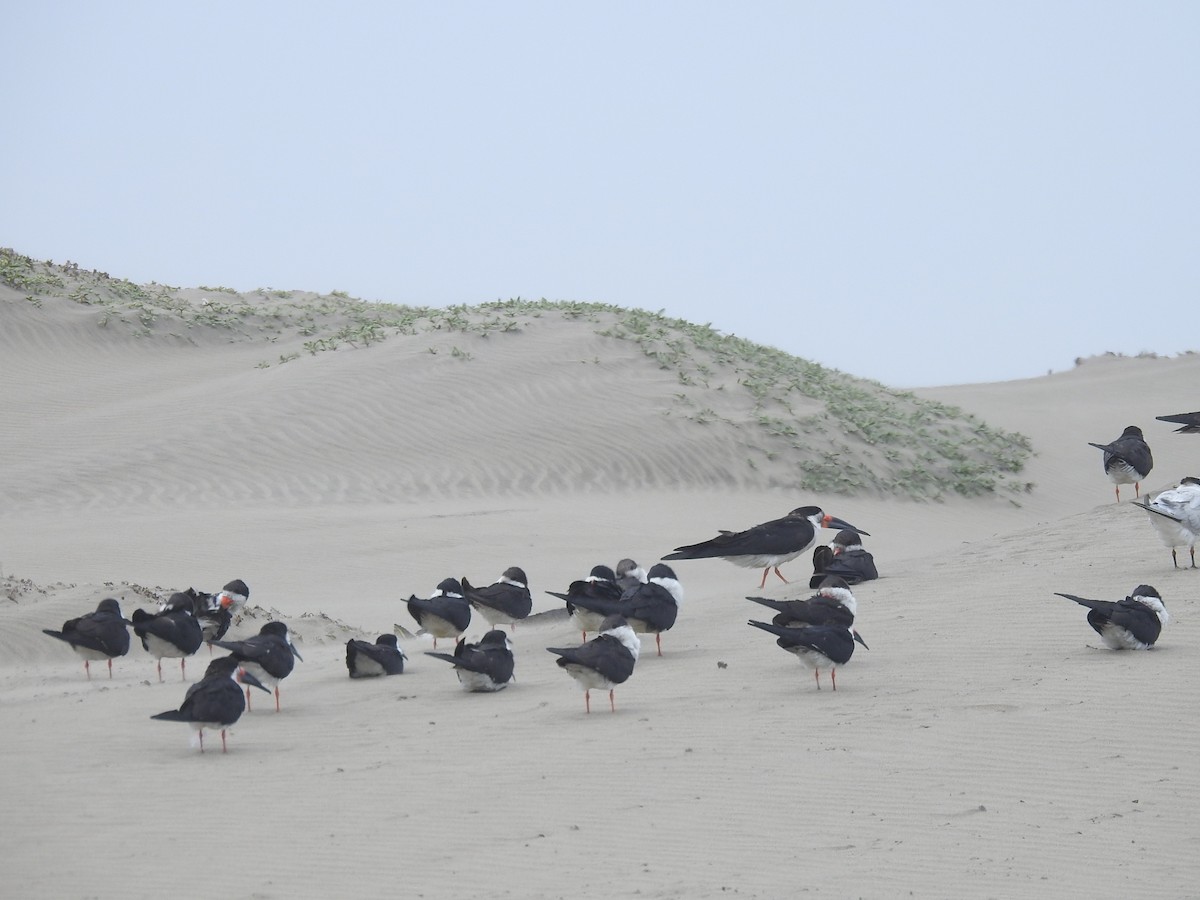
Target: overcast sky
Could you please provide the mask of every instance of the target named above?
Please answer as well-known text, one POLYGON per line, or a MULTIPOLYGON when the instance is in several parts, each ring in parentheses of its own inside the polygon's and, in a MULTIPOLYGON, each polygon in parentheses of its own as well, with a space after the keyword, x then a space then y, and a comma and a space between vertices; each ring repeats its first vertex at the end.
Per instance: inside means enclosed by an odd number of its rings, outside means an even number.
POLYGON ((346 292, 361 298, 419 305, 467 304, 516 297, 595 301, 658 310, 768 344, 823 364, 899 387, 1005 380, 1066 369, 1082 354, 1200 349, 1200 2, 911 2, 346 2, 0 2, 3 24, 0 244, 41 259, 69 260, 139 282, 346 292))

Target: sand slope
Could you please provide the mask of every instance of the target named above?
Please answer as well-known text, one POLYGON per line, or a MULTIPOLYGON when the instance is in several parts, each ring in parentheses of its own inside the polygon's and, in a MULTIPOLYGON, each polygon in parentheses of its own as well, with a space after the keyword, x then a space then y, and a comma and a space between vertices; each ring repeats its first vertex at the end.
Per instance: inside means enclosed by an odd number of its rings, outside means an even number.
MULTIPOLYGON (((864 497, 802 496, 738 486, 736 440, 718 431, 698 447, 685 428, 645 407, 656 371, 616 356, 587 329, 556 328, 506 362, 512 381, 482 380, 452 355, 424 352, 419 367, 399 342, 256 370, 262 346, 213 340, 175 344, 104 333, 58 309, 1 307, 6 458, 0 482, 0 558, 8 600, 0 599, 0 680, 5 896, 186 897, 470 896, 487 897, 897 897, 1189 897, 1200 874, 1192 800, 1200 789, 1194 704, 1200 570, 1176 570, 1139 510, 1113 500, 1090 440, 1109 440, 1131 422, 1143 426, 1158 461, 1149 486, 1159 488, 1200 466, 1200 438, 1175 435, 1153 415, 1200 408, 1200 358, 1095 360, 1041 380, 920 391, 1031 437, 1030 494, 926 504, 864 497), (568 624, 553 619, 516 628, 517 684, 498 695, 465 695, 422 637, 405 641, 410 670, 392 679, 351 683, 343 665, 345 639, 411 624, 401 600, 455 574, 484 584, 515 563, 529 572, 538 610, 593 565, 631 555, 647 565, 675 546, 770 518, 810 501, 867 529, 884 579, 858 588, 860 630, 868 642, 825 692, 765 634, 746 626, 760 575, 717 560, 679 563, 686 604, 658 659, 651 641, 611 715, 602 700, 585 716, 581 693, 544 649, 578 640, 568 624), (305 659, 284 685, 281 714, 262 701, 232 731, 229 755, 196 752, 185 727, 148 718, 182 701, 178 669, 166 664, 163 685, 140 646, 89 683, 73 653, 42 634, 112 593, 131 608, 186 585, 211 590, 237 576, 250 583, 252 613, 236 630, 249 635, 272 613, 289 621, 305 659), (1118 599, 1140 582, 1157 585, 1175 619, 1153 653, 1104 651, 1078 607, 1053 592, 1118 599)), ((762 593, 804 595, 806 560, 794 561, 762 593)))

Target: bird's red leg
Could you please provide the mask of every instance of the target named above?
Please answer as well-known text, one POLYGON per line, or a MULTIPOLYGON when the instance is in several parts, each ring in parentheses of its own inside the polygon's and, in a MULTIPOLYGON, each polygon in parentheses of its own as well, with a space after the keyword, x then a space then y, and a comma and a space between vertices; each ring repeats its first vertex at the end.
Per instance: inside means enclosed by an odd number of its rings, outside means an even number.
POLYGON ((279 712, 280 710, 280 698, 278 685, 277 684, 274 690, 276 711, 279 712))
POLYGON ((90 664, 89 660, 85 659, 85 672, 89 681, 91 680, 90 673, 90 664))
POLYGON ((226 734, 225 729, 222 729, 221 732, 222 748, 222 752, 225 753, 227 752, 226 741, 226 734))
POLYGON ((246 697, 247 711, 251 711, 251 690, 249 685, 247 685, 246 690, 246 697))
POLYGON ((777 566, 773 568, 775 573, 784 583, 790 583, 782 574, 777 566))
POLYGON ((186 672, 185 667, 186 659, 181 657, 181 679, 186 682, 186 672))
POLYGON ((614 689, 610 689, 609 693, 610 701, 610 710, 615 713, 615 708, 614 689))
POLYGON ((831 668, 831 679, 833 686, 833 690, 835 691, 837 690, 836 685, 836 668, 831 668))
POLYGON ((1115 488, 1116 498, 1116 502, 1120 503, 1119 502, 1119 485, 1116 485, 1115 488))
POLYGON ((765 586, 765 582, 770 570, 770 566, 764 569, 762 578, 760 582, 760 589, 763 589, 765 586))
POLYGON ((1135 482, 1135 499, 1140 497, 1140 482, 1135 482))
POLYGON ((656 633, 656 638, 657 654, 660 658, 662 656, 661 645, 661 633, 656 633))
POLYGON ((200 750, 201 753, 204 753, 203 736, 203 731, 201 728, 197 733, 199 738, 200 750))
POLYGON ((590 690, 585 689, 585 711, 590 715, 590 690))
POLYGON ((819 669, 814 668, 814 674, 818 690, 822 690, 821 689, 819 678, 819 669))
POLYGON ((107 662, 110 681, 112 678, 112 660, 110 657, 107 662))
POLYGON ((158 680, 161 684, 163 680, 161 669, 161 656, 157 662, 157 668, 158 680))

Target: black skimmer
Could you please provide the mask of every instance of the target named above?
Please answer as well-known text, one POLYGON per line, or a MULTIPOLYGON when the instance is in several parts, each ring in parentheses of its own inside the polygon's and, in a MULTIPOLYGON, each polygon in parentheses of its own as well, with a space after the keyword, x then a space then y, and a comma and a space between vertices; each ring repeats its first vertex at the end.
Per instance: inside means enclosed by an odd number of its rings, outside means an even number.
MULTIPOLYGON (((264 624, 258 634, 243 641, 213 641, 214 645, 229 650, 242 664, 243 668, 262 682, 274 688, 276 712, 280 710, 279 682, 288 676, 293 670, 296 659, 304 660, 293 643, 286 624, 277 620, 264 624)), ((247 708, 250 709, 249 688, 247 688, 247 708)))
POLYGON ((507 568, 497 581, 486 587, 473 587, 465 577, 461 581, 463 594, 474 610, 478 611, 491 626, 506 624, 515 627, 515 622, 527 617, 532 609, 532 599, 525 572, 519 567, 507 568))
POLYGON ((572 582, 566 593, 547 591, 548 594, 565 601, 567 611, 583 635, 585 641, 588 632, 596 632, 604 618, 616 609, 615 605, 609 612, 600 612, 593 609, 598 603, 610 602, 615 603, 620 600, 622 592, 616 581, 616 576, 612 569, 605 565, 598 565, 593 567, 587 578, 572 582), (580 605, 587 602, 588 606, 580 605))
POLYGON ((1064 593, 1055 593, 1088 608, 1087 622, 1100 636, 1105 645, 1113 650, 1130 649, 1151 649, 1169 620, 1169 616, 1157 590, 1150 585, 1138 585, 1130 595, 1119 601, 1091 600, 1064 593))
POLYGON ((816 547, 813 552, 814 573, 811 577, 809 587, 818 588, 826 576, 832 575, 842 578, 849 586, 878 578, 878 573, 871 553, 864 548, 857 532, 850 530, 841 530, 829 545, 816 547))
POLYGON ((429 598, 419 598, 412 594, 407 602, 407 609, 421 629, 433 637, 433 645, 436 649, 438 638, 458 638, 469 626, 471 618, 471 605, 464 596, 462 587, 458 579, 448 578, 440 582, 429 598))
POLYGON ((674 627, 683 598, 683 589, 673 570, 663 562, 651 567, 647 575, 647 581, 639 584, 624 592, 619 602, 621 613, 634 632, 640 634, 654 634, 658 656, 662 657, 661 644, 661 633, 674 627))
POLYGON ((156 660, 158 679, 162 683, 161 659, 165 657, 180 659, 181 678, 186 680, 186 658, 194 654, 203 642, 203 633, 201 625, 194 615, 194 593, 177 592, 161 604, 158 613, 149 613, 141 609, 134 610, 131 619, 134 633, 140 638, 142 645, 156 660))
POLYGON ((1153 466, 1152 454, 1140 428, 1132 425, 1126 427, 1119 438, 1107 444, 1089 442, 1090 446, 1103 450, 1103 468, 1110 481, 1114 482, 1117 502, 1119 502, 1119 490, 1121 484, 1135 484, 1135 497, 1140 495, 1140 482, 1148 476, 1153 466))
POLYGON ((614 689, 616 685, 624 683, 632 675, 640 650, 639 639, 622 616, 616 615, 605 618, 600 625, 598 636, 580 646, 569 648, 546 648, 559 657, 555 662, 575 679, 585 691, 585 711, 590 714, 590 689, 608 689, 611 709, 615 713, 614 689))
POLYGON ((1195 545, 1200 537, 1200 479, 1193 477, 1185 477, 1176 488, 1163 491, 1148 502, 1135 503, 1150 512, 1150 521, 1162 540, 1171 550, 1174 567, 1178 568, 1176 547, 1185 547, 1189 550, 1192 568, 1197 568, 1195 558, 1195 545))
POLYGON ((624 592, 647 582, 648 578, 646 571, 633 560, 625 557, 619 561, 615 569, 615 580, 618 586, 624 592))
POLYGON ((458 641, 453 655, 426 650, 426 655, 452 663, 457 673, 458 680, 467 692, 495 692, 506 688, 513 679, 514 657, 507 635, 502 630, 494 629, 487 632, 478 643, 470 644, 463 640, 458 641))
POLYGON ((1186 433, 1193 434, 1200 433, 1200 411, 1188 413, 1176 414, 1156 417, 1157 420, 1173 423, 1182 426, 1174 430, 1178 433, 1186 433))
POLYGON ((798 627, 788 627, 751 620, 747 624, 777 635, 777 645, 796 656, 804 664, 813 668, 818 690, 820 686, 819 674, 822 669, 829 669, 834 692, 836 689, 836 668, 847 663, 853 655, 855 641, 869 649, 857 631, 843 625, 814 625, 798 627))
POLYGON ((98 605, 95 611, 65 622, 60 632, 43 628, 44 633, 69 644, 85 663, 85 673, 90 681, 90 661, 107 660, 110 680, 112 676, 112 659, 126 654, 130 646, 130 638, 127 626, 131 623, 123 617, 118 600, 114 598, 104 598, 98 605))
POLYGON ((805 506, 791 511, 784 517, 761 524, 740 532, 723 531, 716 537, 700 543, 678 547, 674 552, 663 557, 664 560, 714 558, 722 558, 737 565, 750 568, 763 568, 763 575, 759 588, 764 588, 768 573, 773 569, 781 581, 787 582, 778 567, 802 554, 813 544, 818 528, 850 529, 865 535, 869 534, 842 520, 826 514, 817 506, 805 506))
POLYGON ((195 615, 201 624, 205 639, 212 653, 212 642, 224 637, 232 623, 234 615, 241 611, 248 601, 249 589, 244 581, 237 579, 228 583, 218 592, 214 594, 198 593, 189 588, 193 595, 195 615))
POLYGON ((747 599, 775 610, 777 614, 771 621, 776 626, 797 628, 807 626, 838 626, 849 628, 853 625, 856 615, 856 599, 848 584, 839 576, 825 576, 816 594, 810 597, 785 600, 751 596, 747 599))
POLYGON ((227 752, 225 730, 238 721, 247 705, 238 686, 239 682, 267 691, 269 690, 232 655, 211 660, 204 677, 188 688, 183 702, 179 709, 167 711, 150 717, 157 720, 186 722, 190 724, 198 736, 200 749, 203 754, 203 729, 220 730, 223 752, 227 752))
POLYGON ((393 633, 385 633, 378 636, 374 643, 356 639, 349 640, 346 645, 346 664, 350 678, 359 678, 396 675, 402 674, 407 657, 399 646, 397 636, 393 633))

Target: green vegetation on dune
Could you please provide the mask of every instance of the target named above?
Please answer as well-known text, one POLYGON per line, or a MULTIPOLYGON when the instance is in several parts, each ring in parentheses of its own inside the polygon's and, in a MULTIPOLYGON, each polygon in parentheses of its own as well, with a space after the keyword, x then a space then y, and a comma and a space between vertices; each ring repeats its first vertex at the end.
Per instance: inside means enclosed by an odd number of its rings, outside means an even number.
MULTIPOLYGON (((236 341, 299 341, 301 347, 258 365, 266 367, 326 351, 364 347, 396 336, 454 332, 483 339, 495 334, 516 334, 543 321, 578 321, 590 324, 597 335, 633 344, 659 368, 674 375, 675 385, 664 401, 666 415, 684 418, 698 428, 730 425, 746 448, 748 469, 773 472, 772 485, 826 493, 873 493, 935 499, 950 495, 1016 494, 1032 487, 1017 477, 1033 450, 1025 436, 995 429, 958 408, 925 400, 702 325, 652 312, 598 303, 510 300, 437 308, 366 302, 337 291, 328 294, 264 289, 244 293, 223 287, 183 289, 157 284, 141 285, 69 264, 44 263, 0 248, 0 281, 37 306, 53 296, 94 308, 98 326, 120 326, 143 338, 172 335, 186 340, 196 330, 214 330, 236 341)), ((478 362, 484 354, 455 345, 446 352, 464 363, 478 362)))

